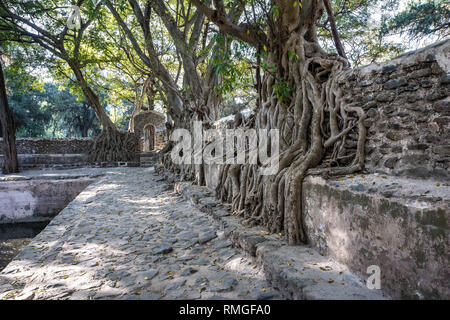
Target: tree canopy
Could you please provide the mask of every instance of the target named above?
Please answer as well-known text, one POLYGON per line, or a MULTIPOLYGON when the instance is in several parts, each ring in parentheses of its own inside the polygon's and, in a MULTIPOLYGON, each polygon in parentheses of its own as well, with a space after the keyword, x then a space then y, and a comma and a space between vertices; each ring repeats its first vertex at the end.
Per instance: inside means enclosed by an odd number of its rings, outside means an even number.
MULTIPOLYGON (((49 77, 62 84, 79 100, 84 100, 102 115, 103 125, 111 125, 106 118, 112 117, 123 127, 139 110, 157 107, 164 112, 174 107, 179 113, 187 100, 197 102, 189 108, 199 110, 210 89, 210 98, 223 105, 235 105, 248 106, 248 102, 256 103, 255 87, 257 80, 256 67, 260 57, 265 55, 263 34, 269 26, 268 13, 274 16, 280 13, 277 6, 265 1, 223 1, 224 6, 237 22, 236 29, 226 27, 221 31, 214 23, 215 17, 207 17, 194 5, 208 6, 201 1, 139 1, 135 0, 105 1, 17 1, 0 1, 0 49, 10 60, 5 71, 10 93, 14 102, 24 91, 51 90, 51 86, 42 87, 45 81, 33 75, 42 70, 49 77), (72 5, 79 6, 81 19, 79 29, 71 30, 66 23, 73 14, 72 5), (85 87, 96 93, 97 100, 85 87), (255 28, 243 31, 246 25, 255 28)), ((320 42, 328 52, 335 52, 331 24, 334 19, 344 50, 353 66, 389 58, 405 49, 404 45, 388 40, 390 35, 402 33, 415 40, 434 34, 442 39, 449 29, 450 11, 444 0, 426 0, 409 2, 403 9, 393 14, 401 1, 397 0, 335 0, 330 2, 334 18, 330 19, 326 10, 316 23, 320 42)), ((25 123, 26 113, 44 121, 64 126, 64 122, 74 120, 61 115, 58 121, 45 116, 34 103, 30 100, 11 104, 18 118, 25 123)), ((43 135, 43 129, 27 129, 21 132, 27 135, 43 135)), ((215 111, 214 118, 228 114, 225 109, 215 111)), ((82 134, 71 129, 66 134, 82 134)), ((85 111, 79 103, 80 117, 85 111)), ((263 70, 268 67, 263 61, 261 65, 263 70)))

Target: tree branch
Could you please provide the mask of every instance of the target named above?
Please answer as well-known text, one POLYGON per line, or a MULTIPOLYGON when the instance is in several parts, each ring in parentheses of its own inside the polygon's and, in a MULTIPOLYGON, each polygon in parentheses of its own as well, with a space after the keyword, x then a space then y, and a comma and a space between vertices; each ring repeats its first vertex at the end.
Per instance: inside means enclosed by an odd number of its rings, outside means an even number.
MULTIPOLYGON (((248 43, 256 47, 261 46, 267 45, 267 38, 265 33, 257 27, 252 25, 246 24, 241 24, 237 25, 229 21, 223 10, 215 10, 210 8, 204 4, 199 0, 190 0, 207 18, 213 22, 219 27, 222 32, 228 33, 232 35, 238 39, 248 43)), ((219 8, 223 8, 223 4, 221 0, 216 2, 222 3, 222 5, 218 4, 219 8)))
POLYGON ((330 26, 336 48, 339 55, 344 58, 348 61, 348 59, 346 55, 338 33, 332 9, 329 0, 323 0, 327 13, 329 22, 330 22, 330 26))

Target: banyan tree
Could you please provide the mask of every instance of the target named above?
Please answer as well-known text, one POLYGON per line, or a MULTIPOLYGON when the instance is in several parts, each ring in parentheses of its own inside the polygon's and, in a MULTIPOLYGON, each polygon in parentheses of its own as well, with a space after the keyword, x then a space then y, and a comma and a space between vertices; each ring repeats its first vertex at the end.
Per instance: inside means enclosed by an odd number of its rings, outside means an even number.
MULTIPOLYGON (((328 0, 273 0, 268 3, 256 0, 246 4, 250 8, 248 18, 238 23, 233 23, 228 18, 226 6, 222 0, 213 0, 213 7, 200 0, 191 0, 203 14, 225 32, 240 40, 253 45, 260 54, 264 73, 258 84, 259 102, 253 115, 238 125, 243 128, 266 129, 278 129, 280 137, 278 173, 271 175, 261 175, 259 169, 260 164, 227 164, 222 166, 218 185, 216 191, 219 198, 232 204, 232 209, 242 216, 244 225, 263 225, 271 232, 283 232, 289 245, 307 241, 302 224, 302 182, 308 173, 334 174, 344 174, 362 170, 364 163, 364 148, 366 131, 363 122, 365 115, 364 110, 344 103, 339 85, 342 75, 349 66, 335 29, 333 33, 338 54, 327 52, 321 48, 316 30, 316 23, 329 5, 328 0), (357 148, 347 148, 346 140, 350 134, 357 137, 357 148)), ((333 19, 330 9, 329 19, 333 19)))

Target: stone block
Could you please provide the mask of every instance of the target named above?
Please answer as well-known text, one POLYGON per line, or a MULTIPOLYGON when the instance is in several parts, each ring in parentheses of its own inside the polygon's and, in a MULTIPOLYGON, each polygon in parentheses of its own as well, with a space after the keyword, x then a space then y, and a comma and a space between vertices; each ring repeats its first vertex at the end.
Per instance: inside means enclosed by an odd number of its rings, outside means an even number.
POLYGON ((448 98, 446 99, 434 102, 433 105, 433 110, 441 114, 450 114, 450 98, 448 98))
POLYGON ((398 162, 398 158, 396 157, 390 157, 392 158, 388 158, 384 163, 384 166, 388 168, 392 169, 394 168, 396 163, 398 162))
POLYGON ((395 65, 385 65, 387 66, 383 66, 381 72, 384 73, 390 73, 396 70, 397 68, 397 66, 395 65))
POLYGON ((421 69, 413 71, 412 72, 408 74, 408 76, 410 79, 414 79, 423 77, 431 75, 432 71, 431 68, 424 68, 426 69, 421 69))
POLYGON ((390 80, 383 84, 383 88, 388 90, 393 89, 399 88, 399 87, 407 85, 407 81, 405 79, 401 78, 402 79, 398 79, 390 80))
POLYGON ((395 96, 395 94, 391 92, 382 92, 377 95, 376 100, 379 102, 390 102, 394 100, 395 96))

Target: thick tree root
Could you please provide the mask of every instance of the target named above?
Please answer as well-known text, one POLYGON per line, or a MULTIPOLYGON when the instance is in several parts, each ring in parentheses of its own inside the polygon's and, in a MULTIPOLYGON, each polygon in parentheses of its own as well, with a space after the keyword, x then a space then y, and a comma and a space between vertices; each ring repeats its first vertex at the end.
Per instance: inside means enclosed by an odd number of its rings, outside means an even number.
POLYGON ((290 99, 283 101, 277 98, 275 88, 276 76, 266 73, 262 93, 262 107, 257 111, 254 124, 243 123, 244 126, 260 129, 280 129, 280 156, 278 173, 272 176, 260 176, 257 165, 223 165, 216 190, 217 197, 232 204, 232 209, 243 217, 242 223, 248 226, 263 225, 271 232, 283 232, 289 244, 295 244, 308 241, 303 227, 302 206, 302 183, 306 175, 313 173, 328 175, 351 173, 362 169, 364 164, 364 146, 366 134, 363 122, 365 115, 362 109, 345 105, 338 83, 341 75, 347 66, 347 62, 341 58, 327 54, 305 40, 302 35, 294 34, 288 41, 280 68, 285 70, 286 85, 294 89, 290 99), (350 148, 347 143, 350 136, 357 136, 357 150, 350 148), (298 60, 289 59, 286 54, 290 51, 296 52, 298 60), (313 52, 305 53, 311 48, 316 48, 313 52))
POLYGON ((135 159, 137 150, 137 138, 134 133, 125 132, 112 128, 104 129, 95 140, 93 147, 89 154, 89 160, 92 162, 109 162, 128 161, 132 161, 135 159))

